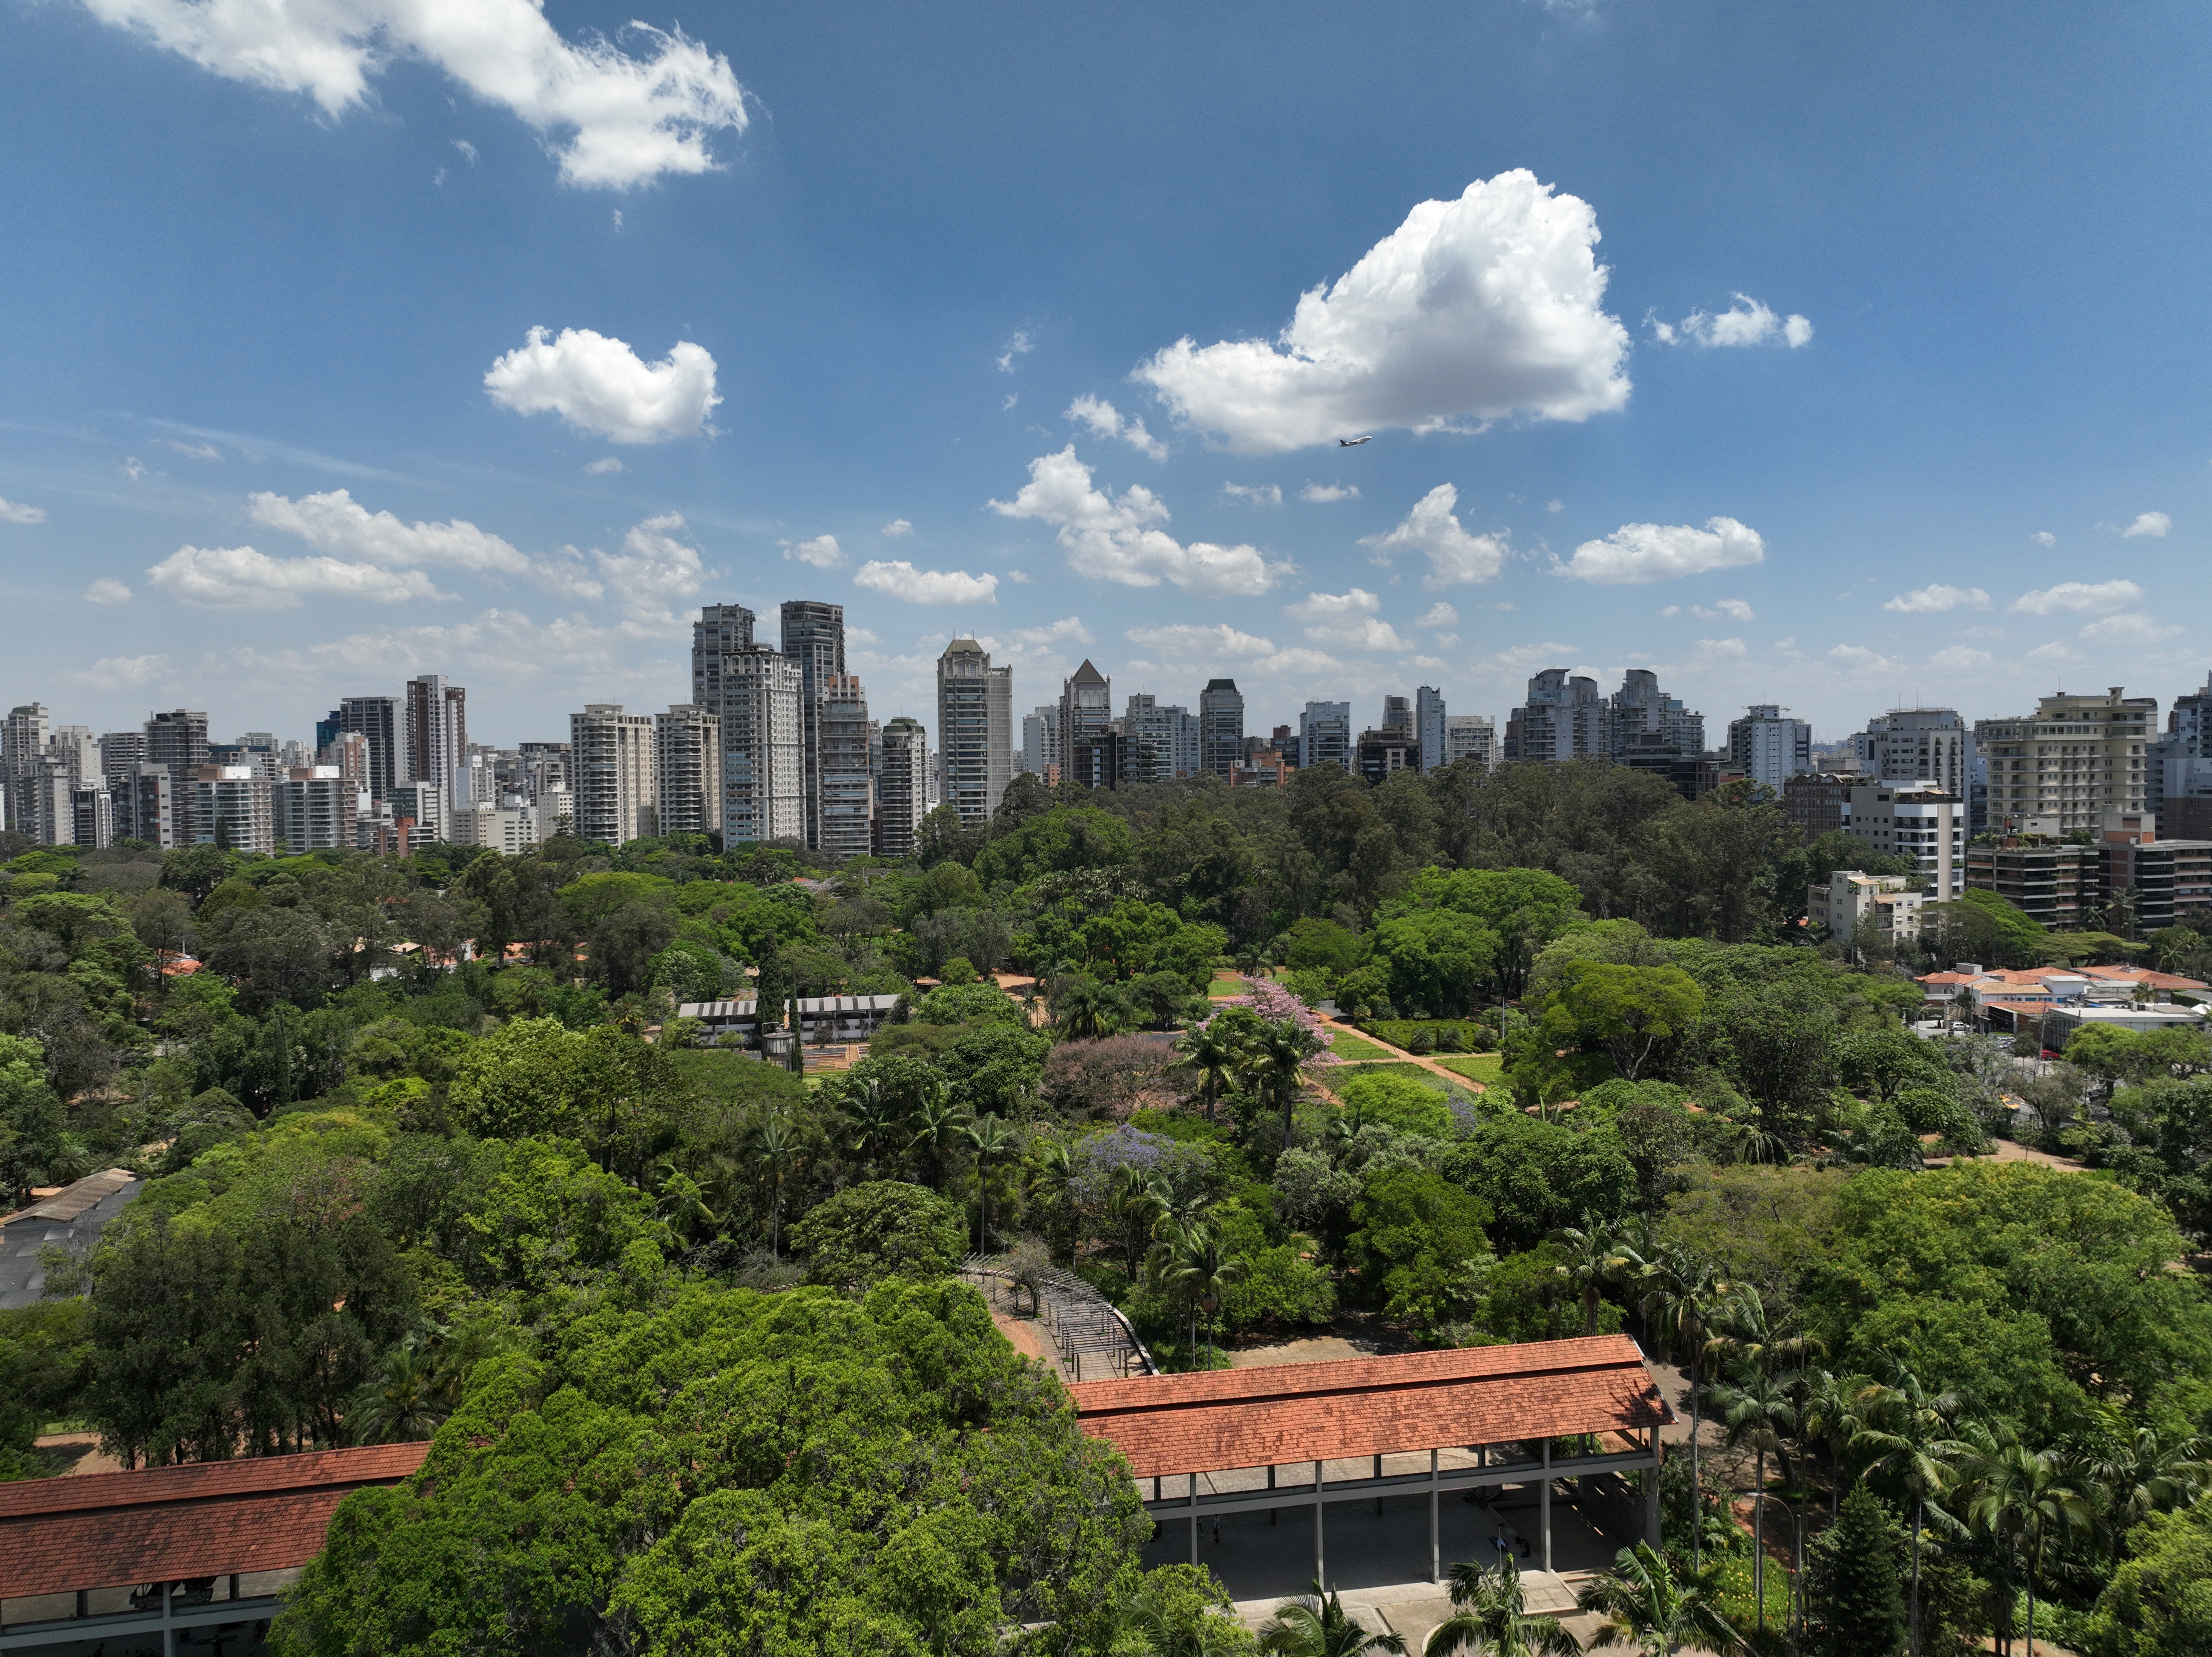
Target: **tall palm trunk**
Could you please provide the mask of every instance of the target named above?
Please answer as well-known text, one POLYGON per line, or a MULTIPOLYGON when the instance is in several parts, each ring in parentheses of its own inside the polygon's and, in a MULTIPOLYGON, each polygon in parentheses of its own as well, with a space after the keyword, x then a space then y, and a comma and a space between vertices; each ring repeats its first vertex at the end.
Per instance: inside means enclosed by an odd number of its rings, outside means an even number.
POLYGON ((1916 1492, 1911 1533, 1911 1582, 1908 1633, 1911 1657, 1919 1657, 1920 1647, 1920 1545, 1924 1514, 1924 1495, 1916 1492))
POLYGON ((1690 1460, 1692 1490, 1692 1568, 1694 1572, 1701 1563, 1702 1522, 1699 1450, 1701 1402, 1698 1381, 1699 1353, 1693 1347, 1691 1381, 1692 1429, 1690 1460))
POLYGON ((1765 1497, 1764 1466, 1765 1451, 1760 1448, 1755 1458, 1753 1593, 1757 1611, 1758 1627, 1763 1634, 1765 1628, 1763 1514, 1765 1497))

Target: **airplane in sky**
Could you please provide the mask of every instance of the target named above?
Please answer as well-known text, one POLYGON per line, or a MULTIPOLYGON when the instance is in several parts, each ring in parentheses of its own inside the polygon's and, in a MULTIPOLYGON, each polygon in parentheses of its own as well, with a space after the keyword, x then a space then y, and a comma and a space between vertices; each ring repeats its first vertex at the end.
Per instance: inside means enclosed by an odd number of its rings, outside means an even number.
POLYGON ((1372 434, 1365 434, 1349 440, 1339 439, 1340 446, 1349 447, 1367 444, 1372 440, 1372 434))

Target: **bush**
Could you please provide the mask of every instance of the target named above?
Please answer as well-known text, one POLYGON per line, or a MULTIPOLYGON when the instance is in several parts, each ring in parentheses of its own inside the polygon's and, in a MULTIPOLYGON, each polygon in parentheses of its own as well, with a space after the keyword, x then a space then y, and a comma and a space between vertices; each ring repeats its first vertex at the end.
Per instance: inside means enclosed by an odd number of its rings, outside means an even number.
POLYGON ((994 984, 975 983, 957 984, 948 982, 922 996, 915 1005, 912 1016, 915 1022, 925 1025, 949 1025, 966 1023, 1007 1023, 1027 1029, 1029 1021, 1021 1004, 994 984))
POLYGON ((1092 1041, 1066 1041, 1054 1045, 1045 1056, 1042 1090, 1046 1103, 1062 1116, 1074 1118, 1118 1118, 1126 1116, 1145 1094, 1171 1089, 1180 1092, 1179 1079, 1187 1073, 1169 1071, 1175 1055, 1164 1043, 1134 1035, 1119 1035, 1092 1041))
POLYGON ((1382 1304, 1389 1317, 1425 1333, 1464 1315, 1477 1302, 1491 1258, 1483 1227, 1491 1216, 1486 1205, 1432 1172, 1401 1168, 1372 1180, 1354 1205, 1348 1254, 1360 1274, 1362 1292, 1382 1304))
POLYGON ((919 1280, 949 1276, 956 1270, 966 1247, 967 1227, 963 1213, 953 1203, 921 1186, 881 1180, 853 1187, 816 1206, 792 1228, 793 1247, 807 1257, 809 1275, 817 1282, 847 1290, 866 1288, 883 1278, 896 1276, 919 1280))
POLYGON ((1360 1028, 1381 1040, 1416 1054, 1489 1052, 1495 1049, 1495 1034, 1480 1023, 1468 1020, 1389 1020, 1370 1019, 1361 1021, 1360 1028))
POLYGON ((1222 1301, 1222 1315, 1228 1327, 1240 1331, 1257 1326, 1320 1326, 1330 1323, 1336 1312, 1336 1291, 1328 1274, 1287 1244, 1265 1249, 1248 1259, 1244 1274, 1231 1284, 1222 1301))
POLYGON ((1367 1120, 1435 1139, 1452 1138, 1455 1126, 1443 1093, 1412 1077, 1384 1071, 1372 1071, 1351 1077, 1334 1088, 1345 1108, 1367 1120))

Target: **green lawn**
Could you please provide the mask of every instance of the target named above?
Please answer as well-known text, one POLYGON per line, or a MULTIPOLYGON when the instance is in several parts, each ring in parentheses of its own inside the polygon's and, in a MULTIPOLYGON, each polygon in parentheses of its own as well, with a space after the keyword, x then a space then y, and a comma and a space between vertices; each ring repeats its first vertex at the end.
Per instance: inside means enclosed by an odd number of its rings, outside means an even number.
POLYGON ((1209 998, 1235 997, 1249 993, 1249 986, 1241 977, 1226 977, 1216 976, 1210 982, 1207 992, 1209 998))
POLYGON ((1443 1067, 1467 1078, 1488 1084, 1498 1082, 1502 1077, 1503 1057, 1498 1053, 1481 1054, 1435 1055, 1435 1062, 1443 1067))
POLYGON ((1338 1057, 1349 1063, 1354 1062, 1396 1059, 1398 1056, 1393 1050, 1350 1032, 1340 1029, 1332 1032, 1334 1037, 1329 1050, 1338 1057))

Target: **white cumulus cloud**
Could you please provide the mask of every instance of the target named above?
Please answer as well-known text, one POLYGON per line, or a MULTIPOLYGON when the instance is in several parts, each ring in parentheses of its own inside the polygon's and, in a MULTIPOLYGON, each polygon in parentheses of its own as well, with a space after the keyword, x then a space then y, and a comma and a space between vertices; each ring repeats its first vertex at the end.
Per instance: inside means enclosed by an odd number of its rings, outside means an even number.
POLYGON ((1484 582, 1497 578, 1509 549, 1504 537, 1465 531, 1455 513, 1457 489, 1449 483, 1437 486, 1415 504, 1405 519, 1388 532, 1360 538, 1376 563, 1388 564, 1401 552, 1418 552, 1428 556, 1431 571, 1423 584, 1432 590, 1452 585, 1484 582))
POLYGON ((1836 646, 1826 653, 1826 659, 1838 667, 1849 671, 1868 673, 1895 671, 1904 664, 1863 646, 1836 646))
POLYGON ((716 392, 716 364, 704 347, 680 341, 659 363, 646 364, 626 343, 588 330, 565 329, 555 338, 544 327, 532 327, 526 344, 500 357, 484 376, 484 383, 495 402, 525 415, 556 412, 577 428, 623 444, 644 444, 697 435, 720 398, 716 392))
POLYGON ((898 539, 910 536, 914 531, 914 526, 910 521, 900 517, 883 525, 880 533, 887 538, 898 539))
POLYGON ((854 584, 866 590, 927 607, 994 602, 998 578, 993 574, 973 575, 963 571, 919 571, 909 561, 869 561, 854 574, 854 584))
POLYGON ((1980 588, 1965 588, 1938 583, 1897 595, 1882 604, 1885 610, 1906 614, 1928 614, 1945 612, 1960 607, 1984 609, 1990 604, 1990 595, 1980 588))
POLYGON ((1224 498, 1254 507, 1279 507, 1283 504, 1280 487, 1273 484, 1256 485, 1244 485, 1225 481, 1221 489, 1224 498))
POLYGON ((2082 638, 2104 644, 2149 644, 2173 637, 2185 631, 2179 625, 2160 622, 2136 611, 2110 615, 2084 626, 2080 632, 2082 638))
POLYGON ((1629 523, 1602 539, 1581 544, 1564 570, 1569 576, 1598 584, 1644 584, 1686 577, 1717 569, 1756 564, 1763 560, 1765 547, 1759 534, 1730 517, 1716 516, 1703 527, 1629 523))
POLYGON ((2164 538, 2170 531, 2172 524, 2170 516, 2165 513, 2154 511, 2139 513, 2120 533, 2123 538, 2164 538))
POLYGON ((400 571, 325 556, 274 559, 251 547, 203 549, 187 545, 147 570, 152 584, 185 604, 205 609, 271 610, 295 608, 309 598, 337 598, 386 603, 443 598, 421 571, 400 571))
POLYGON ((1439 600, 1419 620, 1417 625, 1431 628, 1456 626, 1460 620, 1459 613, 1450 604, 1439 600))
POLYGON ((2021 595, 2009 608, 2013 612, 2040 616, 2063 613, 2094 614, 2123 610, 2141 601, 2144 592, 2135 582, 2123 579, 2094 584, 2068 582, 2021 595))
POLYGON ((1182 543, 1157 526, 1170 517, 1165 504, 1142 485, 1133 485, 1117 499, 1092 486, 1092 469, 1078 459, 1073 444, 1059 453, 1036 458, 1030 464, 1030 479, 1011 501, 990 501, 991 508, 1008 517, 1035 519, 1054 526, 1071 567, 1080 574, 1131 586, 1149 587, 1165 580, 1199 596, 1252 596, 1267 592, 1290 569, 1286 563, 1271 561, 1249 543, 1227 547, 1208 543, 1182 543))
POLYGON ((105 607, 118 606, 130 602, 133 595, 131 588, 121 581, 110 578, 96 578, 87 586, 82 595, 86 602, 105 607))
POLYGON ((1984 670, 1994 665, 1994 659, 1990 652, 1962 645, 1953 645, 1937 652, 1930 658, 1930 665, 1945 671, 1972 671, 1984 670))
POLYGON ((1175 659, 1216 659, 1252 660, 1275 655, 1276 646, 1269 639, 1244 633, 1224 622, 1209 625, 1179 623, 1131 628, 1124 635, 1140 647, 1175 659))
POLYGON ((1807 344, 1814 334, 1809 319, 1795 313, 1784 318, 1748 294, 1737 292, 1729 310, 1715 314, 1698 310, 1674 325, 1651 319, 1652 334, 1662 343, 1692 343, 1708 349, 1778 344, 1793 349, 1807 344))
POLYGON ((28 525, 46 522, 46 514, 44 509, 32 505, 10 501, 4 497, 0 497, 0 521, 28 525))
POLYGON ((1313 503, 1330 503, 1348 499, 1359 499, 1360 492, 1357 486, 1332 483, 1324 485, 1310 482, 1298 491, 1298 499, 1313 503))
POLYGON ((1747 654, 1747 647, 1741 639, 1731 637, 1723 639, 1701 639, 1696 641, 1696 651, 1706 659, 1741 658, 1747 654))
POLYGON ((1311 592, 1304 600, 1286 607, 1284 613, 1308 624, 1304 630, 1308 638, 1320 644, 1369 651, 1402 651, 1411 647, 1389 623, 1379 619, 1380 599, 1376 594, 1355 587, 1340 595, 1311 592))
POLYGON ((249 497, 249 513, 256 523, 294 535, 328 555, 390 567, 446 567, 507 574, 528 574, 532 561, 508 543, 465 520, 407 524, 387 510, 372 513, 342 489, 291 500, 271 492, 257 492, 249 497))
POLYGON ((697 596, 706 574, 698 551, 683 538, 688 526, 680 513, 668 513, 644 519, 627 531, 621 553, 611 555, 594 549, 592 556, 607 586, 631 622, 650 627, 675 626, 674 604, 697 596))
POLYGON ((1095 638, 1085 624, 1078 617, 1068 616, 1040 627, 1015 629, 1005 635, 1008 643, 1018 649, 1037 650, 1064 643, 1090 646, 1095 638))
POLYGON ((1086 428, 1096 438, 1121 440, 1155 460, 1166 458, 1167 450, 1165 445, 1148 433, 1141 418, 1122 416, 1112 404, 1091 395, 1078 397, 1064 412, 1063 417, 1086 428))
MULTIPOLYGON (((996 365, 1000 372, 1012 373, 1014 370, 1017 358, 1035 349, 1034 341, 1028 331, 1018 331, 1012 335, 1001 354, 996 359, 996 365)), ((1006 406, 1012 408, 1015 398, 1010 397, 1006 406)))
POLYGON ((841 568, 847 560, 835 536, 825 534, 793 543, 789 542, 780 543, 786 560, 796 560, 816 568, 827 570, 841 568))
POLYGON ((2030 538, 2047 549, 2056 545, 2057 537, 2051 532, 2045 531, 2032 532, 2030 538))
POLYGON ((136 657, 114 657, 97 659, 87 669, 70 671, 65 677, 95 689, 112 689, 143 686, 155 679, 167 669, 170 659, 166 654, 152 653, 136 657))
POLYGON ((369 100, 369 80, 398 57, 425 59, 486 103, 504 107, 540 135, 558 161, 562 181, 576 186, 625 189, 671 174, 698 173, 714 166, 708 139, 717 131, 743 132, 748 122, 744 94, 726 58, 683 35, 630 23, 641 51, 634 56, 597 33, 574 44, 562 39, 532 0, 83 0, 92 15, 224 77, 313 97, 325 115, 334 118, 369 100))
POLYGON ((615 456, 605 456, 595 459, 586 464, 583 470, 587 475, 602 476, 623 472, 626 469, 624 463, 615 456))
POLYGON ((1425 201, 1336 282, 1304 293, 1278 342, 1249 339, 1199 346, 1186 336, 1135 371, 1183 423, 1220 436, 1237 453, 1284 452, 1375 427, 1436 430, 1465 416, 1487 420, 1519 413, 1571 422, 1621 407, 1628 398, 1626 330, 1601 307, 1608 273, 1593 255, 1600 232, 1590 204, 1516 169, 1472 185, 1455 201, 1425 201))

